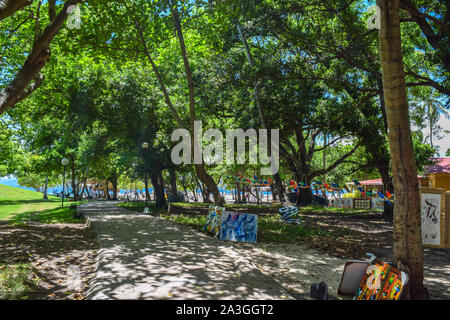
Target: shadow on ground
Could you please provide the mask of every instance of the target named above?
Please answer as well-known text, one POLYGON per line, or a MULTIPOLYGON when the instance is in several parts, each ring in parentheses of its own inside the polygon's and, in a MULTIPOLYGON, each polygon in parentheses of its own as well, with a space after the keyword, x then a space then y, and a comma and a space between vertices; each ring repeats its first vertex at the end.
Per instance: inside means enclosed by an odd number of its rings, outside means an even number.
POLYGON ((95 250, 97 246, 94 233, 84 225, 64 224, 51 225, 36 223, 31 223, 27 225, 0 225, 0 264, 12 265, 18 263, 31 263, 33 267, 34 279, 37 283, 32 292, 26 292, 29 299, 81 299, 87 278, 91 277, 95 261, 95 250), (68 266, 76 266, 80 272, 81 281, 77 287, 70 287, 68 270, 68 266))
POLYGON ((191 229, 154 217, 137 213, 115 206, 111 203, 99 203, 93 202, 79 207, 95 230, 100 248, 99 252, 95 278, 91 281, 87 297, 93 299, 290 299, 294 298, 282 286, 270 277, 260 272, 256 266, 233 248, 233 244, 217 240, 191 229))

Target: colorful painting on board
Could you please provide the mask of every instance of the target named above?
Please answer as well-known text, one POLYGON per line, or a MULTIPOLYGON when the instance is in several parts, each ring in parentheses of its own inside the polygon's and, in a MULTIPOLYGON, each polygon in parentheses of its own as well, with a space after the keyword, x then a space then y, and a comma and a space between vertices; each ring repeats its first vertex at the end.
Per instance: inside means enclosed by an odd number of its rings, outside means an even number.
POLYGON ((371 207, 371 200, 369 199, 355 199, 354 202, 354 209, 361 209, 359 210, 370 209, 371 207))
POLYGON ((406 273, 402 272, 394 267, 376 258, 367 268, 364 276, 361 281, 360 288, 357 290, 355 298, 357 300, 399 300, 404 288, 408 281, 408 277, 406 273))
POLYGON ((372 201, 372 209, 384 210, 384 199, 378 198, 374 198, 370 201, 372 201))
POLYGON ((222 215, 222 220, 220 230, 220 239, 225 240, 241 242, 257 242, 257 226, 258 222, 257 215, 252 214, 229 212, 224 212, 222 215))
POLYGON ((216 238, 219 238, 222 219, 222 215, 225 211, 225 208, 213 206, 212 205, 209 209, 206 221, 204 228, 205 231, 211 234, 216 238))
POLYGON ((349 209, 353 209, 353 199, 349 198, 339 198, 334 201, 334 207, 338 208, 349 209))
POLYGON ((429 193, 422 193, 421 206, 421 212, 422 234, 422 243, 432 245, 440 245, 441 243, 440 227, 441 199, 441 194, 429 193))

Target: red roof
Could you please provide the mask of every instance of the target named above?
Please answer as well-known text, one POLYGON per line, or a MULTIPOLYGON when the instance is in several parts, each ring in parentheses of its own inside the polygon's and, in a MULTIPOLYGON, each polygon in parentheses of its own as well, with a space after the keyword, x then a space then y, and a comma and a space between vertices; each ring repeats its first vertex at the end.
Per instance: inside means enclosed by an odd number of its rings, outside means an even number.
MULTIPOLYGON (((382 180, 381 178, 372 180, 359 181, 359 182, 361 185, 370 186, 381 186, 383 185, 382 180)), ((354 185, 354 182, 348 182, 350 183, 346 183, 346 185, 354 185)), ((419 175, 416 177, 421 178, 423 177, 419 175)))
MULTIPOLYGON (((380 179, 368 180, 363 181, 359 181, 360 184, 363 185, 383 185, 381 177, 380 179)), ((345 183, 348 185, 354 185, 354 182, 348 182, 350 183, 345 183)))
POLYGON ((434 159, 429 159, 434 162, 434 164, 429 166, 425 166, 425 171, 427 174, 434 173, 450 173, 450 158, 432 158, 434 159))

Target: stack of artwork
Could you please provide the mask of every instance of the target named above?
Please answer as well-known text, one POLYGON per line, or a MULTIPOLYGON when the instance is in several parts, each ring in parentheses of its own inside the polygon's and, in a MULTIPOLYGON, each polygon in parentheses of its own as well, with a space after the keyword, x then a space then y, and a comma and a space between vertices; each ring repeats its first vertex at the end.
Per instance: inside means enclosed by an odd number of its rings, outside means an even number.
POLYGON ((346 209, 353 209, 353 199, 349 198, 337 198, 339 199, 335 199, 333 205, 334 207, 346 209))
POLYGON ((369 199, 354 199, 354 203, 353 205, 354 209, 371 209, 371 200, 369 199))
POLYGON ((375 259, 367 268, 358 290, 357 289, 355 300, 399 300, 404 288, 408 282, 408 278, 407 274, 384 262, 379 259, 375 259))
POLYGON ((286 206, 288 207, 283 207, 279 209, 280 215, 281 213, 281 218, 284 223, 293 224, 299 224, 302 222, 301 221, 298 215, 298 208, 294 206, 286 206))
POLYGON ((351 260, 346 263, 338 290, 338 294, 347 295, 353 295, 355 300, 399 300, 409 279, 407 274, 399 270, 390 264, 372 256, 371 261, 357 261, 351 260))
POLYGON ((372 209, 384 210, 384 204, 385 200, 380 198, 373 198, 371 199, 372 203, 372 209))
POLYGON ((225 208, 211 206, 209 209, 205 226, 204 225, 204 230, 221 240, 225 240, 241 242, 257 242, 257 215, 252 214, 231 212, 225 211, 225 208))
POLYGON ((222 215, 225 210, 225 208, 214 206, 210 206, 207 217, 205 227, 204 225, 204 230, 208 233, 212 235, 216 238, 219 238, 220 233, 220 229, 222 221, 222 215))
POLYGON ((331 200, 331 206, 338 208, 351 209, 374 209, 383 210, 384 208, 384 204, 385 200, 381 198, 364 199, 342 198, 339 198, 331 200))
POLYGON ((224 212, 222 216, 222 222, 220 232, 220 239, 225 240, 241 242, 257 242, 257 215, 252 214, 229 212, 224 212))

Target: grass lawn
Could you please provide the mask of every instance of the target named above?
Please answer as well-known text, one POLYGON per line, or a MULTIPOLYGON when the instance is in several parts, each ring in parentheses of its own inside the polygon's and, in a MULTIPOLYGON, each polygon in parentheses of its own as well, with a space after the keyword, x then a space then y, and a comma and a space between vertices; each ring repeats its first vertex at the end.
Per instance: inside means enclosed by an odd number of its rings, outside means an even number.
POLYGON ((304 213, 306 214, 310 213, 319 214, 321 213, 326 214, 335 214, 351 216, 352 215, 361 215, 365 214, 370 213, 380 212, 380 210, 372 209, 350 209, 330 207, 326 207, 318 205, 310 205, 308 206, 302 206, 298 207, 300 213, 304 213))
MULTIPOLYGON (((269 204, 258 205, 254 204, 225 204, 226 209, 227 208, 236 208, 240 209, 251 208, 261 209, 274 208, 279 208, 282 206, 279 204, 273 206, 269 204)), ((215 204, 209 203, 205 203, 183 202, 181 203, 173 203, 173 206, 174 205, 182 207, 208 207, 215 204)))
MULTIPOLYGON (((328 237, 332 235, 328 232, 320 228, 307 225, 294 225, 283 223, 279 214, 261 215, 258 218, 258 241, 265 242, 297 243, 317 236, 324 237, 328 237)), ((165 209, 157 208, 154 203, 149 203, 150 214, 154 215, 167 220, 194 228, 202 231, 206 221, 206 214, 179 214, 167 215, 165 209)), ((119 206, 138 212, 143 212, 145 206, 145 202, 132 202, 130 203, 120 203, 119 206)), ((236 205, 226 205, 227 208, 234 209, 256 208, 261 209, 265 209, 270 208, 272 213, 278 209, 266 206, 236 205)), ((183 208, 207 207, 211 204, 195 203, 173 203, 173 205, 183 208)))
POLYGON ((33 276, 33 270, 31 264, 14 264, 12 265, 0 265, 0 299, 4 300, 8 300, 27 299, 26 293, 29 292, 36 283, 37 280, 30 280, 36 277, 33 276))
MULTIPOLYGON (((61 198, 50 196, 48 200, 42 200, 42 193, 27 190, 8 186, 0 185, 0 220, 5 220, 14 225, 22 225, 24 221, 31 220, 48 224, 59 223, 83 223, 85 219, 73 219, 73 215, 77 209, 70 208, 70 204, 79 204, 83 202, 65 202, 65 207, 61 208, 61 198)), ((30 263, 0 263, 0 299, 10 299, 15 300, 28 298, 27 294, 32 291, 37 282, 37 278, 30 263)))
MULTIPOLYGON (((145 201, 141 202, 123 202, 118 204, 118 206, 125 208, 129 210, 139 212, 143 212, 145 207, 145 201)), ((150 210, 150 213, 154 215, 160 214, 164 214, 167 210, 163 208, 157 208, 154 202, 148 202, 148 206, 150 210)))
POLYGON ((16 224, 27 220, 31 220, 46 223, 83 223, 84 221, 71 218, 76 209, 71 209, 70 204, 80 204, 84 202, 65 202, 65 207, 61 209, 61 199, 50 195, 48 200, 42 200, 43 195, 41 193, 8 186, 0 185, 0 220, 6 220, 16 224))
MULTIPOLYGON (((324 237, 329 237, 331 234, 319 228, 314 228, 307 225, 292 225, 281 222, 281 217, 277 213, 276 215, 264 216, 258 216, 258 242, 269 242, 292 243, 298 243, 317 236, 324 237)), ((193 216, 180 214, 182 215, 160 215, 161 218, 194 228, 202 231, 206 221, 206 216, 202 215, 193 216)))
MULTIPOLYGON (((271 205, 264 205, 242 204, 225 204, 225 207, 231 209, 262 209, 259 211, 266 209, 270 209, 272 211, 281 207, 281 205, 269 206, 271 205)), ((210 206, 215 204, 209 203, 200 203, 185 202, 181 203, 172 203, 172 205, 183 208, 203 208, 207 209, 210 206)), ((117 204, 120 206, 138 212, 143 212, 145 205, 145 201, 138 202, 131 202, 117 204)), ((149 202, 150 211, 152 211, 152 207, 156 209, 153 202, 149 202)), ((166 210, 161 210, 163 214, 166 210)))

